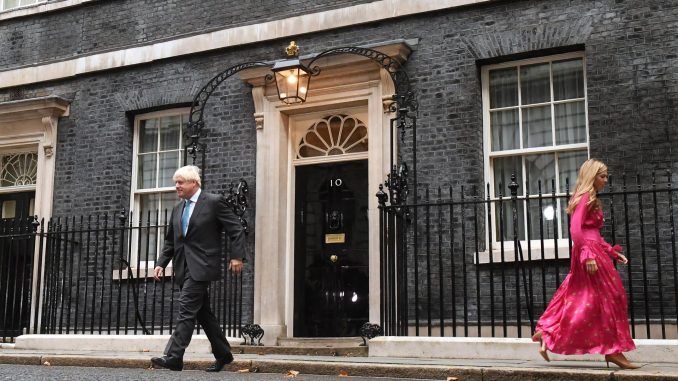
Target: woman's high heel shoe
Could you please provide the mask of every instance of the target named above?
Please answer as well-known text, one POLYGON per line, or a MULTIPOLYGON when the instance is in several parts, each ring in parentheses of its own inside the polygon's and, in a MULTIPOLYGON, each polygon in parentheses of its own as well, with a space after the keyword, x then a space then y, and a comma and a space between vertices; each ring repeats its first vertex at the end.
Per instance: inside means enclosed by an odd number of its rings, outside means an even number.
POLYGON ((640 367, 640 366, 634 364, 628 361, 622 353, 610 355, 605 355, 605 360, 609 369, 609 362, 611 362, 618 366, 622 369, 636 369, 640 367))
POLYGON ((535 342, 539 342, 540 343, 539 354, 543 357, 545 361, 550 362, 550 359, 544 342, 542 339, 542 333, 543 332, 539 331, 532 336, 532 340, 535 342))

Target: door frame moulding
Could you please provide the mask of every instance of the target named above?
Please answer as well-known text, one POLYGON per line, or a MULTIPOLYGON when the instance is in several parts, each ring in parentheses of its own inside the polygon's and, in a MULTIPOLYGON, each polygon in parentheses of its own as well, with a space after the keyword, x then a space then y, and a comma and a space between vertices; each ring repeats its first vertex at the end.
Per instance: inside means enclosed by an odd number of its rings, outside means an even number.
MULTIPOLYGON (((37 175, 35 187, 35 193, 34 214, 48 222, 52 214, 56 149, 56 143, 58 119, 69 115, 70 101, 56 96, 49 96, 22 100, 0 102, 0 152, 32 151, 37 153, 37 175)), ((41 316, 41 306, 38 302, 41 291, 37 289, 37 283, 44 275, 44 265, 45 257, 42 256, 43 263, 38 266, 39 252, 36 241, 36 247, 33 263, 32 288, 33 292, 31 298, 30 326, 34 326, 36 316, 41 316), (42 269, 42 273, 38 274, 38 269, 42 269)))
MULTIPOLYGON (((287 187, 288 191, 287 204, 287 219, 286 223, 288 228, 287 244, 285 256, 285 281, 286 317, 287 337, 294 337, 295 275, 295 220, 296 204, 295 200, 296 190, 296 167, 300 166, 335 163, 343 163, 363 160, 367 160, 369 174, 371 165, 379 162, 379 152, 375 152, 371 157, 371 149, 370 135, 376 135, 370 126, 370 120, 369 105, 370 98, 373 94, 368 88, 356 92, 353 97, 346 98, 344 104, 355 104, 357 100, 361 105, 355 106, 341 107, 342 103, 337 104, 327 100, 334 108, 321 111, 314 111, 304 114, 296 114, 289 116, 287 128, 289 132, 288 147, 288 176, 287 187), (313 160, 296 159, 298 145, 303 134, 307 130, 312 120, 316 120, 327 114, 346 114, 355 116, 366 124, 368 136, 368 151, 355 154, 327 156, 318 157, 313 160)), ((373 233, 378 232, 378 225, 372 226, 379 220, 370 217, 368 236, 370 243, 374 238, 373 233)), ((371 192, 374 180, 370 177, 368 181, 368 215, 374 207, 371 192)), ((369 281, 380 274, 373 274, 374 258, 369 258, 369 281)), ((370 282, 369 295, 374 291, 370 282)), ((375 311, 370 311, 370 319, 375 311)), ((370 297, 370 307, 373 300, 370 297)), ((310 109, 315 108, 310 104, 310 109)))
POLYGON ((37 181, 35 187, 36 193, 35 214, 42 218, 51 218, 52 206, 55 156, 58 119, 69 115, 69 101, 61 97, 52 96, 5 102, 0 102, 0 152, 35 151, 38 155, 37 181))
MULTIPOLYGON (((291 125, 295 115, 323 111, 329 112, 359 106, 367 112, 368 147, 368 195, 376 194, 379 184, 386 178, 390 163, 391 120, 394 116, 389 107, 395 90, 390 75, 377 64, 364 57, 346 55, 321 62, 322 73, 313 79, 307 100, 304 104, 287 105, 279 101, 274 84, 265 84, 262 73, 266 68, 249 69, 240 73, 242 79, 253 86, 252 92, 255 108, 256 140, 257 144, 256 171, 257 184, 256 189, 254 296, 254 323, 258 324, 266 331, 262 342, 267 345, 277 345, 278 338, 293 337, 294 257, 294 173, 296 149, 291 140, 292 136, 291 125)), ((370 322, 380 322, 380 293, 378 217, 378 204, 376 196, 368 199, 369 237, 369 307, 370 322)), ((395 43, 374 48, 404 62, 412 51, 405 41, 395 43)))

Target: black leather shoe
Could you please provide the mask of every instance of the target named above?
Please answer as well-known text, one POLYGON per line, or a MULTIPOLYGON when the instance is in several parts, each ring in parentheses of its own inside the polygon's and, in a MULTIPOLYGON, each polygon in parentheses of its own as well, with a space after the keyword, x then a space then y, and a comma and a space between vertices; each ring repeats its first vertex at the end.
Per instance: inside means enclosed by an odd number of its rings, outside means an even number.
POLYGON ((162 357, 155 357, 151 359, 151 361, 154 367, 159 367, 168 369, 174 371, 181 371, 183 368, 183 360, 168 356, 164 356, 162 357))
POLYGON ((209 372, 217 372, 221 371, 224 367, 226 365, 232 363, 234 359, 232 354, 231 352, 227 352, 226 357, 222 359, 217 359, 214 364, 207 368, 206 371, 209 372))

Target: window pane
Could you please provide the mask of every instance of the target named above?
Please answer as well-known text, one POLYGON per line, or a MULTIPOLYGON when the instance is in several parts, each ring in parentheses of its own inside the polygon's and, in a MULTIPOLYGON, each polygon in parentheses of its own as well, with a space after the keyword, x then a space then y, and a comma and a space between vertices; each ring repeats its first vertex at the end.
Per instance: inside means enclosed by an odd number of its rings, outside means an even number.
POLYGON ((19 0, 5 0, 4 3, 4 9, 8 9, 13 8, 19 6, 19 0))
POLYGON ((156 175, 157 177, 156 168, 156 154, 146 154, 138 156, 138 173, 137 188, 141 189, 156 188, 156 175))
POLYGON ((157 120, 153 119, 141 121, 139 135, 140 142, 139 149, 139 153, 153 152, 157 150, 158 131, 157 124, 157 120))
POLYGON ((157 213, 159 206, 159 197, 157 193, 152 193, 150 194, 144 194, 140 195, 139 204, 139 215, 135 218, 141 218, 141 222, 146 222, 150 214, 151 221, 155 221, 155 217, 157 213))
POLYGON ((523 109, 523 145, 525 148, 530 147, 534 147, 549 146, 553 144, 552 136, 551 115, 551 111, 550 106, 541 106, 539 107, 532 107, 523 109))
POLYGON ((173 116, 161 118, 160 123, 160 150, 164 150, 179 149, 181 128, 181 118, 178 114, 177 116, 173 116))
POLYGON ((503 111, 493 112, 492 111, 490 120, 492 137, 491 144, 492 151, 499 151, 519 148, 519 138, 518 113, 516 109, 503 111))
POLYGON ((549 63, 541 64, 525 66, 521 66, 521 104, 525 105, 530 104, 546 102, 550 101, 550 90, 549 63))
POLYGON ((531 198, 529 202, 529 216, 530 240, 542 240, 553 239, 554 235, 554 225, 558 219, 557 202, 556 204, 552 198, 543 197, 541 201, 541 206, 538 198, 531 198))
POLYGON ((564 144, 581 143, 586 142, 586 129, 585 106, 584 101, 577 101, 554 105, 556 134, 557 144, 564 144))
POLYGON ((155 221, 154 221, 148 226, 145 221, 141 230, 141 237, 140 258, 142 262, 155 262, 157 257, 158 249, 158 238, 159 236, 155 221))
MULTIPOLYGON (((510 157, 496 158, 492 160, 494 177, 495 197, 499 196, 500 192, 504 196, 510 196, 510 191, 508 187, 511 181, 511 175, 515 173, 516 175, 516 181, 519 185, 524 184, 522 172, 522 161, 520 156, 510 157)), ((522 187, 521 185, 518 189, 518 195, 523 194, 522 187)))
POLYGON ((558 201, 560 209, 560 221, 563 221, 560 225, 561 235, 562 238, 569 238, 570 234, 569 233, 569 222, 570 218, 567 214, 566 207, 567 209, 568 199, 562 198, 558 201))
POLYGON ((167 220, 171 217, 172 210, 179 200, 177 196, 176 192, 172 191, 173 192, 165 192, 161 193, 161 203, 160 207, 161 213, 161 222, 165 223, 165 212, 167 220))
POLYGON ((174 173, 179 167, 179 151, 174 151, 170 152, 164 152, 159 154, 160 160, 159 187, 169 187, 174 185, 174 182, 172 178, 174 173))
POLYGON ((140 213, 137 217, 139 219, 139 232, 141 236, 141 239, 139 243, 139 253, 141 261, 155 261, 157 250, 157 242, 158 232, 156 227, 159 207, 159 194, 145 194, 140 196, 140 213))
POLYGON ((551 153, 552 154, 529 155, 525 157, 525 165, 527 173, 527 178, 529 186, 529 193, 534 195, 539 193, 539 182, 541 182, 541 193, 551 193, 555 182, 555 155, 551 153))
POLYGON ((489 73, 490 108, 495 108, 515 106, 518 105, 517 72, 517 68, 507 68, 509 69, 491 70, 489 73))
MULTIPOLYGON (((513 213, 513 202, 510 200, 503 200, 505 201, 495 203, 496 233, 496 241, 511 241, 515 235, 514 226, 517 226, 517 234, 519 239, 524 240, 525 238, 524 208, 525 206, 523 200, 518 200, 516 206, 517 213, 513 213), (514 214, 516 219, 517 224, 514 224, 514 214)), ((509 246, 508 249, 513 249, 513 246, 509 246)))
POLYGON ((1 217, 4 218, 15 218, 16 214, 16 200, 7 200, 3 202, 2 203, 2 213, 1 217))
POLYGON ((560 100, 584 97, 584 86, 583 63, 583 59, 575 59, 573 60, 561 61, 553 62, 552 66, 553 74, 554 100, 560 100))
POLYGON ((572 191, 576 182, 579 168, 588 157, 586 149, 581 151, 577 151, 558 154, 559 178, 560 185, 559 188, 560 192, 565 193, 566 191, 566 181, 569 181, 569 191, 572 191))
MULTIPOLYGON (((171 217, 172 210, 178 201, 178 197, 174 191, 170 192, 166 192, 160 193, 160 203, 159 224, 160 226, 158 230, 159 241, 163 241, 166 233, 166 225, 171 217)), ((162 247, 162 242, 159 242, 160 247, 158 248, 161 249, 162 247)))

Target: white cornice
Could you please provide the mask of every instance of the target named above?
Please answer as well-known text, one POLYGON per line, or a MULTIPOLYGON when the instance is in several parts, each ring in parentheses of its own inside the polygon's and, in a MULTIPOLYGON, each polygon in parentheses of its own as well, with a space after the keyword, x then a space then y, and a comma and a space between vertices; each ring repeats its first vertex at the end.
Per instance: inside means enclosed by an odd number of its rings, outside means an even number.
POLYGON ((69 116, 69 101, 63 98, 55 96, 50 96, 21 100, 4 102, 0 102, 0 124, 7 122, 15 122, 19 120, 37 119, 66 116, 69 116))
POLYGON ((39 64, 0 72, 0 88, 4 88, 67 78, 89 73, 148 63, 159 60, 210 51, 224 48, 327 30, 427 12, 489 2, 495 0, 380 0, 374 2, 255 24, 224 29, 202 34, 108 52, 101 53, 45 64, 39 64))

